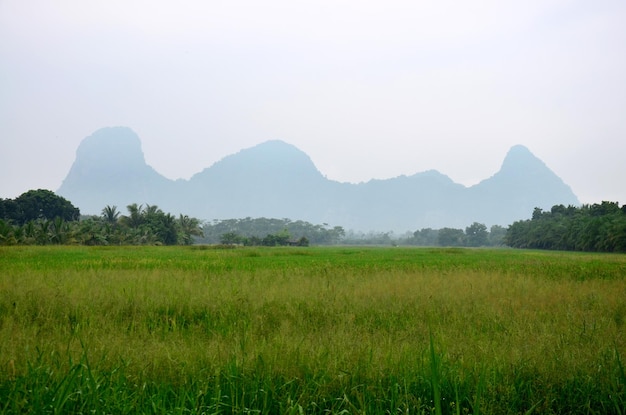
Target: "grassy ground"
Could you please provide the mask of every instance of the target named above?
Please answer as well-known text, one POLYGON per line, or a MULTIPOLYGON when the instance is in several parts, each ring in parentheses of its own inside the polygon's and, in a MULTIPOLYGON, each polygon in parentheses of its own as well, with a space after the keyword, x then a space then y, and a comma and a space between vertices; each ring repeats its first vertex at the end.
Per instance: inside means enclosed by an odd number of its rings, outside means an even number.
POLYGON ((0 413, 48 412, 149 413, 626 413, 626 329, 626 256, 505 250, 377 248, 256 248, 216 249, 208 247, 0 247, 0 413))

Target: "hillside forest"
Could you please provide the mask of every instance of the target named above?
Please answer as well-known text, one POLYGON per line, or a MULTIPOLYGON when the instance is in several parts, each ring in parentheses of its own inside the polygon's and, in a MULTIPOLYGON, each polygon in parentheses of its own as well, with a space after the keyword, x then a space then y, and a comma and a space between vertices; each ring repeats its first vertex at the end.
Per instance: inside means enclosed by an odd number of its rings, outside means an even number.
POLYGON ((292 245, 296 246, 321 245, 396 245, 470 247, 493 246, 506 246, 517 248, 607 252, 626 252, 626 205, 604 201, 598 204, 575 206, 554 205, 549 212, 535 207, 530 219, 517 221, 506 228, 498 225, 488 226, 475 222, 463 229, 451 228, 432 229, 426 228, 398 236, 390 232, 369 232, 345 231, 342 226, 316 225, 301 220, 256 218, 216 220, 204 223, 200 220, 183 214, 177 216, 164 212, 156 205, 129 204, 124 212, 111 205, 103 207, 100 215, 81 216, 79 210, 71 202, 49 190, 29 190, 15 199, 0 199, 0 245, 36 245, 59 244, 92 245, 176 245, 209 244, 257 246, 292 245))

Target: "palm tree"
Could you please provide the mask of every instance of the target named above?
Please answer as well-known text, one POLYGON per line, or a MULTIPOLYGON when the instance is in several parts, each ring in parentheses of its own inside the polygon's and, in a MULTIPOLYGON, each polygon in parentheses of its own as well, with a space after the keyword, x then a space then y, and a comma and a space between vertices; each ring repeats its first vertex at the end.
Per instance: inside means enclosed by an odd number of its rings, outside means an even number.
POLYGON ((157 207, 159 206, 155 205, 150 205, 148 203, 143 211, 143 213, 146 217, 148 215, 153 215, 158 214, 163 212, 157 207))
POLYGON ((14 227, 8 222, 3 221, 5 220, 0 219, 0 245, 11 245, 18 242, 17 241, 14 236, 14 227))
POLYGON ((161 213, 160 218, 160 225, 159 229, 157 233, 163 243, 167 245, 175 245, 177 242, 177 237, 176 220, 175 216, 169 214, 165 214, 161 213))
POLYGON ((62 218, 57 216, 52 220, 48 222, 50 223, 49 230, 49 237, 51 242, 55 244, 64 244, 69 242, 71 238, 71 231, 68 223, 62 218))
POLYGON ((32 244, 36 242, 38 232, 35 226, 35 221, 31 220, 29 221, 23 225, 23 235, 22 235, 24 244, 32 244))
POLYGON ((203 232, 200 226, 200 221, 195 218, 190 218, 189 216, 180 214, 178 221, 178 225, 182 235, 181 240, 182 244, 186 245, 190 245, 194 242, 192 236, 203 236, 203 232))
POLYGON ((37 222, 38 227, 36 230, 36 242, 41 245, 47 244, 50 240, 50 234, 49 236, 50 228, 50 221, 43 219, 38 219, 37 222))
POLYGON ((127 206, 127 211, 128 209, 129 215, 127 216, 123 216, 124 221, 129 227, 134 228, 138 228, 143 221, 143 212, 142 205, 138 205, 135 203, 127 206))
POLYGON ((110 224, 111 225, 115 225, 117 222, 120 215, 120 213, 117 209, 117 206, 113 205, 114 206, 107 205, 102 210, 102 216, 106 223, 110 224))
POLYGON ((109 241, 111 226, 109 223, 102 223, 102 221, 92 218, 81 221, 77 232, 77 237, 81 245, 107 245, 109 241))

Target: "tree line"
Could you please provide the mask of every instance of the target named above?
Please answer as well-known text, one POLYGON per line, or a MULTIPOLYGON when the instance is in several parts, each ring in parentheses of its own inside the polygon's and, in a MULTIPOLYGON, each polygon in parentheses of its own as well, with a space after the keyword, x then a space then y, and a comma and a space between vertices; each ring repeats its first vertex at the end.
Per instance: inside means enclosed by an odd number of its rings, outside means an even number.
POLYGON ((315 225, 301 220, 257 218, 218 220, 203 224, 197 219, 182 214, 177 217, 160 209, 155 205, 128 205, 126 215, 115 206, 105 206, 99 216, 81 216, 79 210, 72 203, 50 191, 39 189, 26 192, 15 199, 0 199, 0 245, 58 244, 109 245, 136 245, 141 244, 188 245, 193 243, 259 245, 301 245, 354 244, 437 246, 507 246, 519 248, 605 252, 626 252, 626 205, 604 201, 599 204, 576 206, 555 205, 548 212, 535 207, 531 219, 516 221, 507 228, 495 225, 488 229, 484 224, 475 222, 464 229, 448 228, 437 229, 425 228, 396 238, 392 232, 372 233, 346 232, 341 226, 315 225))
POLYGON ((341 243, 351 245, 369 245, 416 246, 475 247, 502 246, 504 243, 504 236, 506 233, 506 228, 498 225, 494 225, 489 228, 484 224, 475 222, 464 229, 445 227, 440 229, 424 228, 412 232, 408 232, 402 235, 396 235, 392 232, 367 232, 367 233, 351 231, 347 232, 341 243))
POLYGON ((430 246, 458 246, 473 247, 502 246, 504 243, 504 236, 506 233, 506 228, 498 225, 494 225, 489 228, 484 224, 475 222, 463 229, 445 227, 437 230, 429 228, 422 229, 414 232, 412 236, 405 241, 408 245, 430 246))
POLYGON ((61 244, 104 245, 138 245, 142 244, 187 245, 194 243, 194 238, 202 236, 202 231, 199 220, 182 214, 177 217, 164 212, 155 205, 142 205, 132 204, 127 206, 126 216, 114 206, 104 206, 100 216, 91 216, 81 217, 79 209, 73 206, 70 202, 48 190, 39 189, 26 192, 15 199, 0 199, 0 245, 61 244))
POLYGON ((601 252, 626 252, 626 205, 619 206, 616 202, 603 201, 599 204, 586 204, 579 207, 574 206, 554 205, 549 212, 538 208, 534 209, 531 219, 518 221, 509 226, 505 238, 505 242, 509 247, 520 248, 601 252))
POLYGON ((310 242, 307 237, 303 236, 296 240, 292 238, 288 231, 285 229, 277 234, 268 234, 263 237, 251 236, 249 237, 243 236, 233 232, 224 233, 220 238, 220 243, 227 245, 259 246, 309 246, 310 242))
POLYGON ((301 244, 302 246, 310 244, 321 245, 337 244, 343 239, 345 232, 341 226, 330 227, 328 224, 316 225, 300 220, 293 221, 286 218, 281 219, 271 218, 252 218, 248 217, 241 219, 215 220, 210 223, 205 223, 203 227, 203 237, 198 238, 198 242, 211 244, 216 243, 249 245, 264 245, 268 246, 301 244))

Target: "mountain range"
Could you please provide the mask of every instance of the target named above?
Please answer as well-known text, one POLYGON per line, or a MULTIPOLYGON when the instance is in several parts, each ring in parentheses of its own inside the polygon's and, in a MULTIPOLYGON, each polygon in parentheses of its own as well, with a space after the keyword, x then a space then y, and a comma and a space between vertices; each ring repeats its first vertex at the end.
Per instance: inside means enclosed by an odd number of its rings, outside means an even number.
POLYGON ((529 218, 534 208, 548 209, 556 204, 579 205, 579 201, 570 188, 539 159, 524 146, 516 145, 508 151, 499 172, 471 187, 461 185, 435 170, 382 180, 373 180, 357 184, 339 182, 327 179, 320 173, 308 155, 292 145, 278 140, 268 141, 228 156, 186 180, 170 180, 161 175, 145 162, 139 137, 128 127, 106 127, 83 139, 77 150, 75 161, 57 193, 69 200, 85 214, 99 214, 106 205, 115 205, 123 212, 130 203, 157 205, 164 211, 177 215, 181 213, 205 220, 253 217, 287 218, 363 231, 385 231, 406 232, 429 227, 436 229, 447 227, 463 228, 474 222, 505 226, 517 220, 529 218))

